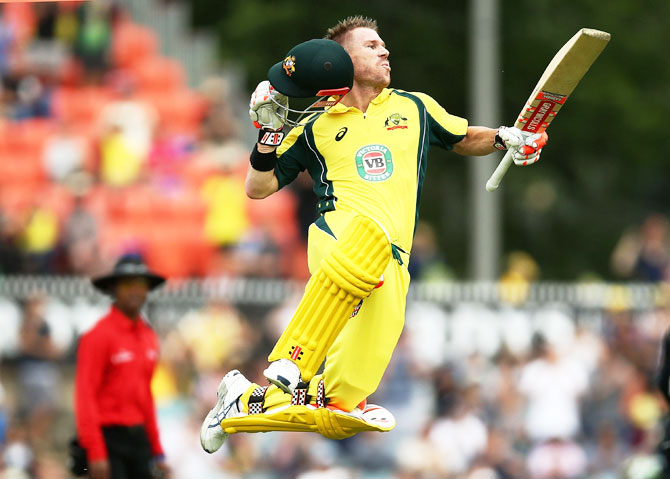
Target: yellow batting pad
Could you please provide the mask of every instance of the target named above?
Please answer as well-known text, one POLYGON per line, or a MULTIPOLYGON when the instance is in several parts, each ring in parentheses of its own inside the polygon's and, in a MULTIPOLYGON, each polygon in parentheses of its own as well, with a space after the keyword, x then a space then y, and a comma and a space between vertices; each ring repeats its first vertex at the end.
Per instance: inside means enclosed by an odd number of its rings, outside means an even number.
POLYGON ((301 432, 317 432, 330 439, 343 439, 362 431, 388 432, 395 427, 395 419, 391 413, 381 406, 369 405, 363 412, 351 413, 325 408, 317 408, 311 405, 294 405, 284 407, 274 411, 221 420, 221 426, 227 434, 242 432, 296 431, 301 432))
POLYGON ((310 279, 306 287, 304 295, 292 319, 275 346, 268 359, 272 361, 284 358, 291 360, 299 366, 303 382, 310 381, 316 372, 336 338, 346 324, 358 303, 369 295, 378 283, 392 255, 391 246, 387 235, 377 223, 365 216, 355 216, 344 230, 330 254, 321 261, 319 268, 310 279))

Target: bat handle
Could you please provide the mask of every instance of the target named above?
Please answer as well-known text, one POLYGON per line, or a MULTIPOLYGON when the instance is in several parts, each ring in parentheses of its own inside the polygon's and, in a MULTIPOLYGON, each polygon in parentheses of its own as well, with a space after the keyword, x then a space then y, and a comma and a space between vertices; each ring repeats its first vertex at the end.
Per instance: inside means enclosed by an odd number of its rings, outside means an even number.
POLYGON ((496 190, 499 186, 502 179, 511 165, 513 161, 512 153, 508 150, 487 182, 486 187, 487 191, 491 192, 496 190))

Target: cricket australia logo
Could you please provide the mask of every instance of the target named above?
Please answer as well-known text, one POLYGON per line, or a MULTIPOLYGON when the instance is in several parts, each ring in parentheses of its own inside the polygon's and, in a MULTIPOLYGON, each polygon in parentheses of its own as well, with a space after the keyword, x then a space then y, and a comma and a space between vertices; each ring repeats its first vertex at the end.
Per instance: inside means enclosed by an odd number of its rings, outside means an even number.
POLYGON ((355 156, 356 165, 359 176, 366 181, 378 182, 387 180, 393 173, 393 164, 391 152, 386 146, 377 144, 365 146, 358 150, 355 156))
POLYGON ((394 113, 387 118, 384 125, 387 130, 403 129, 407 129, 407 118, 403 117, 400 113, 394 113))
POLYGON ((290 77, 295 71, 295 56, 287 56, 283 61, 282 66, 286 74, 290 77))

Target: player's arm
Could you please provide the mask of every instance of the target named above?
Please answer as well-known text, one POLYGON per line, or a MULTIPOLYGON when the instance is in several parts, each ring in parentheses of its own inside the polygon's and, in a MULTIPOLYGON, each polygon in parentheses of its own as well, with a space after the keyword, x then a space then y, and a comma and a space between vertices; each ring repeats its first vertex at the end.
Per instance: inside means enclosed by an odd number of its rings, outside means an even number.
POLYGON ((477 126, 469 126, 466 134, 460 142, 454 144, 453 149, 456 153, 468 156, 484 156, 499 150, 513 150, 513 160, 516 165, 523 166, 533 164, 538 161, 541 152, 548 138, 546 133, 536 134, 524 131, 514 127, 502 127, 495 129, 477 126))
POLYGON ((284 137, 282 130, 284 126, 288 109, 288 99, 275 90, 267 80, 260 83, 252 94, 249 105, 249 115, 255 127, 259 129, 258 141, 250 156, 250 163, 245 184, 246 194, 253 199, 262 199, 272 194, 278 190, 279 184, 274 170, 277 162, 276 150, 284 137))
POLYGON ((450 114, 431 97, 422 93, 416 92, 411 94, 419 100, 426 108, 431 144, 436 144, 462 155, 471 156, 484 156, 499 150, 513 150, 513 159, 517 165, 531 164, 537 161, 540 152, 546 141, 546 137, 523 131, 517 128, 502 127, 495 129, 479 126, 469 126, 467 120, 450 114))
POLYGON ((268 197, 279 189, 278 180, 273 170, 277 160, 276 155, 276 148, 258 143, 251 155, 251 163, 249 166, 245 183, 245 191, 248 197, 254 199, 262 199, 268 197), (256 169, 258 164, 254 167, 255 156, 261 158, 264 156, 267 158, 268 166, 272 164, 272 169, 264 171, 256 169))
POLYGON ((494 146, 497 130, 485 127, 475 126, 468 126, 466 134, 461 141, 453 145, 453 151, 459 154, 467 156, 485 156, 498 150, 494 146))
POLYGON ((251 99, 250 106, 250 116, 256 127, 260 128, 258 140, 250 157, 250 166, 248 170, 245 188, 247 195, 253 199, 262 199, 272 194, 293 181, 306 167, 308 154, 303 135, 304 126, 295 126, 285 137, 282 130, 288 109, 288 98, 276 92, 268 82, 264 81, 259 84, 251 99))

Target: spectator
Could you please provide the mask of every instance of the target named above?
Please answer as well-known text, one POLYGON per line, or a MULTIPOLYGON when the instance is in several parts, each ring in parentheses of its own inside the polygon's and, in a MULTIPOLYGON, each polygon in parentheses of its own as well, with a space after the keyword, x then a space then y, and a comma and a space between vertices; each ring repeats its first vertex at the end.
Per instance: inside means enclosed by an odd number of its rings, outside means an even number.
POLYGON ((429 438, 440 453, 444 469, 453 474, 463 474, 475 458, 486 450, 488 434, 487 428, 481 419, 472 409, 471 405, 465 400, 459 397, 452 409, 446 417, 438 418, 433 425, 429 434, 429 438))
POLYGON ((109 65, 108 60, 112 31, 110 23, 111 17, 111 6, 108 0, 85 3, 78 9, 78 34, 76 39, 74 51, 86 71, 89 82, 97 83, 109 65))
POLYGON ((582 478, 586 470, 587 461, 584 450, 576 443, 570 440, 554 438, 546 442, 540 444, 531 450, 527 460, 527 465, 530 477, 534 479, 575 479, 582 478))
POLYGON ((21 269, 21 253, 18 244, 18 237, 20 233, 20 224, 15 217, 7 215, 0 211, 0 273, 5 274, 17 274, 21 269))
POLYGON ((94 328, 82 336, 78 352, 75 391, 75 415, 80 443, 87 452, 91 479, 151 479, 152 462, 166 475, 170 472, 165 462, 159 435, 150 383, 158 358, 158 338, 139 313, 147 298, 147 293, 165 282, 164 278, 150 271, 140 258, 133 256, 122 256, 117 262, 112 273, 97 278, 92 281, 96 288, 113 297, 114 302, 108 314, 101 319, 94 328))
POLYGON ((11 56, 13 45, 14 45, 15 35, 14 29, 12 25, 5 21, 2 10, 0 10, 0 77, 2 77, 11 69, 11 56))
POLYGON ((610 422, 602 422, 597 426, 595 442, 588 450, 587 456, 590 463, 589 472, 592 474, 601 474, 606 477, 616 477, 621 459, 626 456, 625 449, 623 442, 617 433, 615 425, 610 422))
POLYGON ((101 179, 104 183, 114 186, 123 186, 131 184, 138 180, 151 148, 158 117, 153 107, 138 99, 135 95, 135 85, 130 78, 119 73, 113 77, 113 85, 117 98, 105 106, 99 115, 99 125, 101 129, 101 160, 100 171, 101 179))
POLYGON ((245 199, 243 195, 244 189, 244 180, 238 176, 217 174, 209 177, 201 188, 201 195, 207 206, 204 228, 205 237, 211 244, 222 248, 229 247, 243 241, 245 233, 249 230, 250 221, 245 199))
POLYGON ((442 256, 433 227, 424 221, 419 221, 417 224, 411 254, 412 260, 408 267, 409 273, 413 279, 422 280, 445 280, 451 278, 453 275, 442 256))
POLYGON ((20 78, 16 85, 16 102, 12 114, 12 119, 19 121, 32 118, 47 118, 51 116, 50 91, 45 85, 42 80, 33 74, 29 74, 20 78))
POLYGON ((45 438, 53 421, 58 405, 58 388, 61 378, 59 365, 55 361, 63 356, 63 352, 53 340, 50 327, 46 320, 46 313, 47 301, 43 295, 36 295, 29 298, 24 305, 22 322, 19 333, 19 357, 17 365, 19 388, 22 399, 21 404, 22 414, 25 418, 31 440, 36 441, 45 438))
POLYGON ((47 140, 42 151, 42 160, 45 170, 49 177, 55 182, 69 184, 77 172, 81 172, 88 163, 88 159, 90 155, 86 139, 82 136, 77 134, 73 131, 70 123, 63 121, 58 124, 58 130, 51 136, 47 140))
POLYGON ((14 424, 9 427, 7 438, 7 442, 0 458, 0 477, 12 479, 29 479, 33 470, 35 458, 35 454, 29 444, 26 428, 21 424, 14 424))
POLYGON ((500 282, 500 289, 501 297, 506 301, 512 304, 519 304, 525 302, 529 294, 531 284, 539 278, 539 268, 536 262, 528 253, 521 251, 514 251, 509 254, 507 260, 507 270, 501 275, 500 282))
POLYGON ((523 367, 519 383, 520 392, 527 398, 527 411, 525 421, 525 429, 530 438, 536 441, 552 440, 558 438, 573 438, 580 432, 579 399, 588 386, 588 378, 582 365, 576 364, 569 358, 561 357, 554 346, 540 338, 537 345, 541 355, 527 364, 523 367))
POLYGON ((59 225, 57 215, 46 205, 35 205, 29 215, 25 225, 21 234, 21 248, 23 252, 25 261, 23 267, 23 272, 34 274, 42 274, 52 272, 53 261, 59 237, 59 225))
POLYGON ((250 328, 247 322, 235 308, 225 301, 212 299, 202 309, 191 312, 184 316, 178 327, 178 331, 189 350, 189 355, 198 371, 203 372, 219 371, 221 364, 231 364, 235 366, 242 367, 245 362, 250 360, 253 347, 258 340, 258 334, 250 328))
POLYGON ((651 214, 644 221, 639 230, 630 229, 623 234, 616 246, 611 258, 611 267, 614 273, 619 277, 655 282, 665 280, 670 280, 670 232, 667 218, 660 214, 651 214))
POLYGON ((84 196, 80 194, 75 197, 74 207, 64 226, 63 238, 62 238, 70 269, 75 274, 81 274, 89 276, 98 274, 102 265, 99 242, 98 229, 99 227, 97 218, 86 209, 84 205, 84 196))

